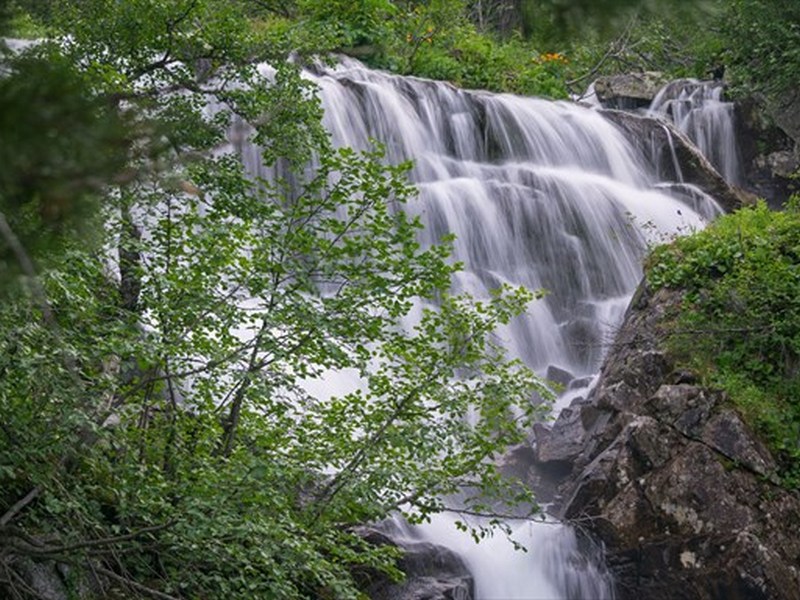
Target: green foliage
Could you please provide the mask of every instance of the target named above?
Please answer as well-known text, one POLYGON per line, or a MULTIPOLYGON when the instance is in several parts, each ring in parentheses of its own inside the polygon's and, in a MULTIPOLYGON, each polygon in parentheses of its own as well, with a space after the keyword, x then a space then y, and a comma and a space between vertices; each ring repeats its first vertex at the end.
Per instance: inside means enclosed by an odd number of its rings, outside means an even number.
POLYGON ((567 96, 564 79, 567 61, 562 55, 553 53, 541 55, 518 37, 500 41, 478 32, 470 25, 450 32, 450 36, 438 38, 431 28, 428 38, 407 37, 407 42, 410 47, 408 72, 425 77, 447 80, 461 87, 502 92, 563 98, 567 96))
POLYGON ((704 231, 657 248, 648 259, 647 279, 654 288, 667 287, 684 290, 685 300, 676 327, 675 348, 688 362, 704 371, 712 382, 725 388, 736 405, 765 436, 782 462, 783 475, 788 486, 796 487, 800 481, 800 318, 800 212, 795 208, 779 213, 769 211, 764 203, 722 218, 704 231))
MULTIPOLYGON (((567 49, 573 60, 572 78, 588 84, 586 74, 597 75, 646 70, 662 71, 672 78, 683 77, 709 78, 712 74, 724 72, 734 94, 762 93, 773 99, 794 86, 800 63, 800 5, 772 0, 710 0, 698 3, 674 2, 663 4, 609 0, 608 4, 619 6, 622 10, 610 10, 611 19, 569 19, 562 25, 557 25, 559 18, 544 21, 553 30, 552 34, 543 33, 536 41, 545 48, 554 43, 567 49), (569 35, 571 21, 582 25, 580 36, 569 35)), ((586 10, 584 3, 576 3, 568 9, 586 10)), ((548 0, 541 4, 557 6, 564 3, 548 0)))
POLYGON ((463 87, 563 98, 567 93, 562 79, 566 63, 562 60, 544 60, 537 48, 517 34, 499 38, 491 31, 479 30, 470 17, 474 8, 463 0, 432 0, 424 2, 413 0, 363 0, 359 2, 323 2, 319 0, 303 0, 292 3, 291 10, 278 10, 262 13, 256 27, 265 37, 285 47, 298 50, 304 55, 344 51, 364 60, 370 65, 403 74, 410 74, 448 81, 463 87))
MULTIPOLYGON (((101 98, 89 92, 87 79, 60 56, 45 47, 41 46, 20 58, 0 53, 9 71, 0 80, 0 213, 5 215, 20 241, 34 258, 41 259, 58 252, 65 236, 75 235, 76 231, 85 236, 92 230, 91 218, 97 208, 96 194, 103 183, 119 176, 126 162, 132 134, 123 117, 101 98)), ((6 239, 0 242, 0 285, 8 284, 19 268, 18 258, 6 239)))
POLYGON ((330 0, 322 2, 315 0, 298 0, 297 7, 301 15, 316 26, 325 27, 327 36, 332 34, 342 48, 371 44, 381 43, 389 31, 390 24, 397 10, 393 3, 388 0, 330 0))
POLYGON ((402 206, 416 194, 405 178, 410 165, 386 166, 382 152, 333 151, 319 122, 320 106, 296 68, 282 59, 272 83, 262 79, 253 63, 260 58, 286 59, 279 48, 262 46, 275 30, 253 26, 237 4, 208 0, 61 1, 47 25, 70 35, 21 58, 1 82, 4 124, 2 210, 24 247, 48 226, 29 215, 42 213, 41 199, 58 192, 68 219, 78 220, 78 199, 91 192, 92 246, 80 236, 63 235, 57 252, 47 250, 40 274, 20 281, 15 294, 0 304, 0 437, 0 595, 29 598, 19 572, 22 559, 55 560, 85 573, 97 572, 115 597, 230 598, 359 598, 354 572, 368 568, 396 577, 395 550, 368 546, 353 528, 398 512, 417 523, 446 508, 446 498, 468 492, 467 510, 479 511, 502 499, 535 508, 532 497, 498 474, 493 458, 507 446, 523 440, 535 415, 529 398, 548 393, 531 372, 494 343, 493 330, 524 310, 533 294, 508 287, 481 301, 448 295, 451 276, 460 268, 449 260, 449 239, 434 247, 419 246, 419 220, 407 216, 402 206), (287 179, 261 180, 245 170, 240 155, 225 142, 228 127, 243 117, 253 128, 236 130, 263 146, 265 164, 279 163, 287 179), (359 381, 334 394, 309 392, 338 375, 359 381), (122 114, 132 141, 117 148, 116 122, 122 114), (24 173, 38 174, 26 188, 24 173))
POLYGON ((797 73, 800 68, 800 5, 795 2, 786 3, 775 0, 735 0, 728 3, 727 15, 723 23, 723 32, 726 45, 726 59, 732 67, 735 82, 746 89, 765 92, 772 96, 797 86, 797 73))

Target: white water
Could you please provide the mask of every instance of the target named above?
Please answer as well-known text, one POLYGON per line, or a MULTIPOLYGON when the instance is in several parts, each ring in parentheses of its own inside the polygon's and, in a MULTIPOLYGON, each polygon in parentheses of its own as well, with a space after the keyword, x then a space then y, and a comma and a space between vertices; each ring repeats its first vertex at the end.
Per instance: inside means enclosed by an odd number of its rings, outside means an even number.
MULTIPOLYGON (((432 243, 448 232, 456 233, 455 258, 466 266, 454 285, 481 298, 502 281, 550 291, 546 299, 534 304, 528 313, 501 333, 510 350, 543 376, 549 366, 556 366, 578 377, 594 374, 641 276, 640 262, 647 243, 703 226, 702 214, 714 214, 717 209, 701 197, 695 211, 658 188, 656 180, 618 130, 595 111, 573 104, 458 90, 446 84, 392 76, 368 70, 359 63, 346 60, 336 68, 310 77, 319 85, 326 123, 336 145, 368 148, 372 137, 386 144, 390 161, 415 160, 412 177, 420 189, 419 199, 410 206, 425 222, 425 242, 432 243)), ((528 553, 517 552, 501 537, 475 545, 468 536, 457 531, 445 515, 416 534, 460 552, 475 577, 479 600, 574 598, 613 598, 613 590, 600 562, 581 554, 574 531, 560 524, 520 524, 515 537, 530 549, 528 553)), ((326 383, 330 391, 346 384, 333 380, 326 383)))
POLYGON ((723 100, 723 86, 721 82, 685 79, 669 83, 659 91, 648 110, 649 116, 664 117, 670 119, 678 129, 689 137, 729 183, 739 183, 740 173, 740 160, 734 125, 734 104, 723 100))
POLYGON ((420 188, 420 200, 410 208, 420 213, 426 226, 426 241, 432 242, 448 231, 457 234, 455 258, 467 266, 456 285, 480 297, 503 280, 550 292, 546 300, 535 304, 530 313, 505 334, 510 348, 540 373, 549 365, 559 365, 577 376, 592 374, 599 367, 603 344, 609 340, 641 275, 640 261, 647 242, 704 225, 702 218, 677 200, 655 189, 653 178, 623 136, 597 112, 569 104, 513 96, 465 92, 443 83, 391 76, 366 69, 353 60, 315 79, 321 89, 326 124, 336 144, 365 149, 371 137, 386 143, 390 161, 416 160, 412 176, 420 188))

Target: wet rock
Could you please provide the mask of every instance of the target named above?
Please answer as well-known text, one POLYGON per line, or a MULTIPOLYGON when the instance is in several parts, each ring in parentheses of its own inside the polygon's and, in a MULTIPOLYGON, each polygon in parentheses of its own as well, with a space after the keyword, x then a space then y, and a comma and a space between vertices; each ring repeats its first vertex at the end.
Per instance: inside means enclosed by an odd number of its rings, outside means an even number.
POLYGON ((549 365, 546 371, 546 379, 565 387, 569 385, 575 378, 574 375, 567 370, 554 365, 549 365))
POLYGON ((398 566, 406 575, 406 579, 400 583, 393 583, 384 576, 373 571, 363 570, 354 574, 366 596, 373 600, 473 600, 475 596, 473 579, 463 560, 452 550, 432 543, 409 540, 402 537, 393 536, 391 532, 372 527, 361 527, 358 533, 374 545, 394 545, 403 549, 404 553, 398 562, 398 566))
POLYGON ((504 475, 518 478, 528 488, 536 491, 536 500, 539 505, 550 505, 559 501, 558 486, 571 471, 571 465, 564 465, 556 463, 545 464, 536 462, 533 449, 529 449, 529 454, 520 457, 517 451, 513 450, 499 463, 499 470, 504 475))
POLYGON ((618 110, 605 110, 603 115, 616 124, 626 135, 633 144, 639 147, 644 155, 655 155, 659 164, 655 165, 656 169, 668 179, 682 179, 684 183, 693 184, 716 200, 726 212, 730 212, 753 201, 752 195, 727 183, 711 164, 688 138, 671 124, 665 121, 618 110), (680 167, 680 174, 675 172, 675 159, 680 167))
POLYGON ((581 418, 581 410, 569 407, 562 410, 561 414, 550 429, 541 424, 535 425, 534 430, 536 442, 536 462, 541 463, 563 463, 572 464, 578 457, 582 451, 586 433, 581 418))
POLYGON ((582 388, 588 387, 593 381, 595 377, 592 376, 577 378, 571 381, 569 385, 568 389, 572 390, 582 388))

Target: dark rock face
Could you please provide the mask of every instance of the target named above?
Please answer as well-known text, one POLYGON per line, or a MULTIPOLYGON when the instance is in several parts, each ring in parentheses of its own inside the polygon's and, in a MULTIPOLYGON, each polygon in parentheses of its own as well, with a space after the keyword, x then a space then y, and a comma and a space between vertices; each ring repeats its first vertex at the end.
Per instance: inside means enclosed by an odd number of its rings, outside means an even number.
POLYGON ((539 440, 536 458, 542 466, 557 460, 565 473, 558 488, 560 516, 585 525, 605 543, 609 566, 616 575, 620 600, 648 598, 654 600, 800 599, 800 497, 770 481, 776 466, 773 457, 732 408, 723 393, 698 386, 689 374, 674 369, 669 353, 663 348, 665 311, 679 300, 674 292, 661 291, 652 296, 644 286, 636 296, 590 400, 571 406, 539 440), (565 440, 556 443, 547 436, 556 431, 566 432, 565 440))
MULTIPOLYGON (((745 186, 755 194, 766 199, 771 207, 779 209, 796 188, 796 182, 789 177, 800 167, 800 154, 797 149, 800 132, 794 129, 789 122, 785 124, 786 130, 776 124, 778 120, 773 115, 774 111, 761 98, 750 97, 736 102, 735 109, 736 136, 740 146, 745 186), (787 131, 795 131, 795 139, 787 131)), ((785 107, 784 122, 793 120, 800 124, 800 105, 796 106, 793 119, 790 102, 789 107, 785 107)))
POLYGON ((384 576, 373 573, 355 573, 357 579, 361 581, 361 586, 367 596, 373 600, 473 600, 475 596, 474 591, 474 581, 465 564, 457 554, 447 548, 426 542, 408 541, 375 528, 364 527, 359 533, 369 542, 376 545, 392 545, 402 547, 404 554, 397 565, 406 575, 406 580, 401 583, 393 583, 384 576))
MULTIPOLYGON (((734 195, 750 199, 765 198, 771 207, 780 209, 792 193, 800 188, 791 176, 800 169, 800 87, 786 91, 769 101, 762 97, 752 96, 737 100, 734 105, 734 123, 741 162, 741 186, 746 192, 734 188, 734 195)), ((668 132, 661 124, 658 132, 652 123, 637 123, 609 113, 608 116, 625 130, 634 144, 653 144, 660 155, 655 166, 664 178, 679 180, 669 146, 674 146, 677 160, 687 182, 695 184, 714 197, 722 190, 721 202, 727 211, 737 204, 729 202, 729 194, 720 187, 716 177, 707 173, 706 165, 692 155, 697 153, 692 143, 673 131, 668 132), (685 149, 687 141, 693 152, 685 149)), ((604 108, 636 113, 648 107, 659 91, 667 82, 659 72, 645 72, 600 78, 593 83, 597 99, 604 108)))
POLYGON ((794 141, 796 145, 800 145, 800 87, 796 87, 791 89, 786 90, 775 99, 770 107, 770 111, 777 125, 794 141))

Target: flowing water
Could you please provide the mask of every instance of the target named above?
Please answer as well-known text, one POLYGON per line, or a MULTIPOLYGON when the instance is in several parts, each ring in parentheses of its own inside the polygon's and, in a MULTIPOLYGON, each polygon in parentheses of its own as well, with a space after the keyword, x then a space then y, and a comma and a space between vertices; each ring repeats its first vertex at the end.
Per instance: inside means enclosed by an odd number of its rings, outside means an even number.
POLYGON ((666 117, 672 121, 680 131, 688 136, 728 182, 735 184, 740 183, 740 160, 734 125, 734 104, 723 100, 724 85, 718 81, 700 81, 692 79, 684 79, 671 82, 661 89, 649 107, 648 113, 652 116, 666 117))
MULTIPOLYGON (((307 75, 319 85, 326 123, 336 145, 369 148, 371 137, 387 144, 389 161, 415 160, 412 176, 421 193, 408 209, 419 213, 425 225, 425 242, 432 243, 448 232, 456 233, 455 258, 466 266, 454 285, 481 298, 502 281, 548 291, 547 297, 501 334, 512 353, 543 375, 554 368, 569 378, 587 378, 598 371, 605 345, 610 342, 641 275, 641 259, 648 243, 698 228, 717 210, 707 199, 692 209, 658 188, 655 177, 621 134, 596 111, 568 103, 458 90, 448 84, 387 75, 346 59, 338 67, 307 75)), ((516 538, 531 550, 527 553, 517 552, 502 538, 476 545, 466 535, 456 531, 447 517, 441 517, 427 528, 415 533, 460 552, 475 576, 478 599, 489 600, 564 598, 612 598, 614 592, 600 562, 580 549, 575 532, 560 524, 522 524, 516 538)))

